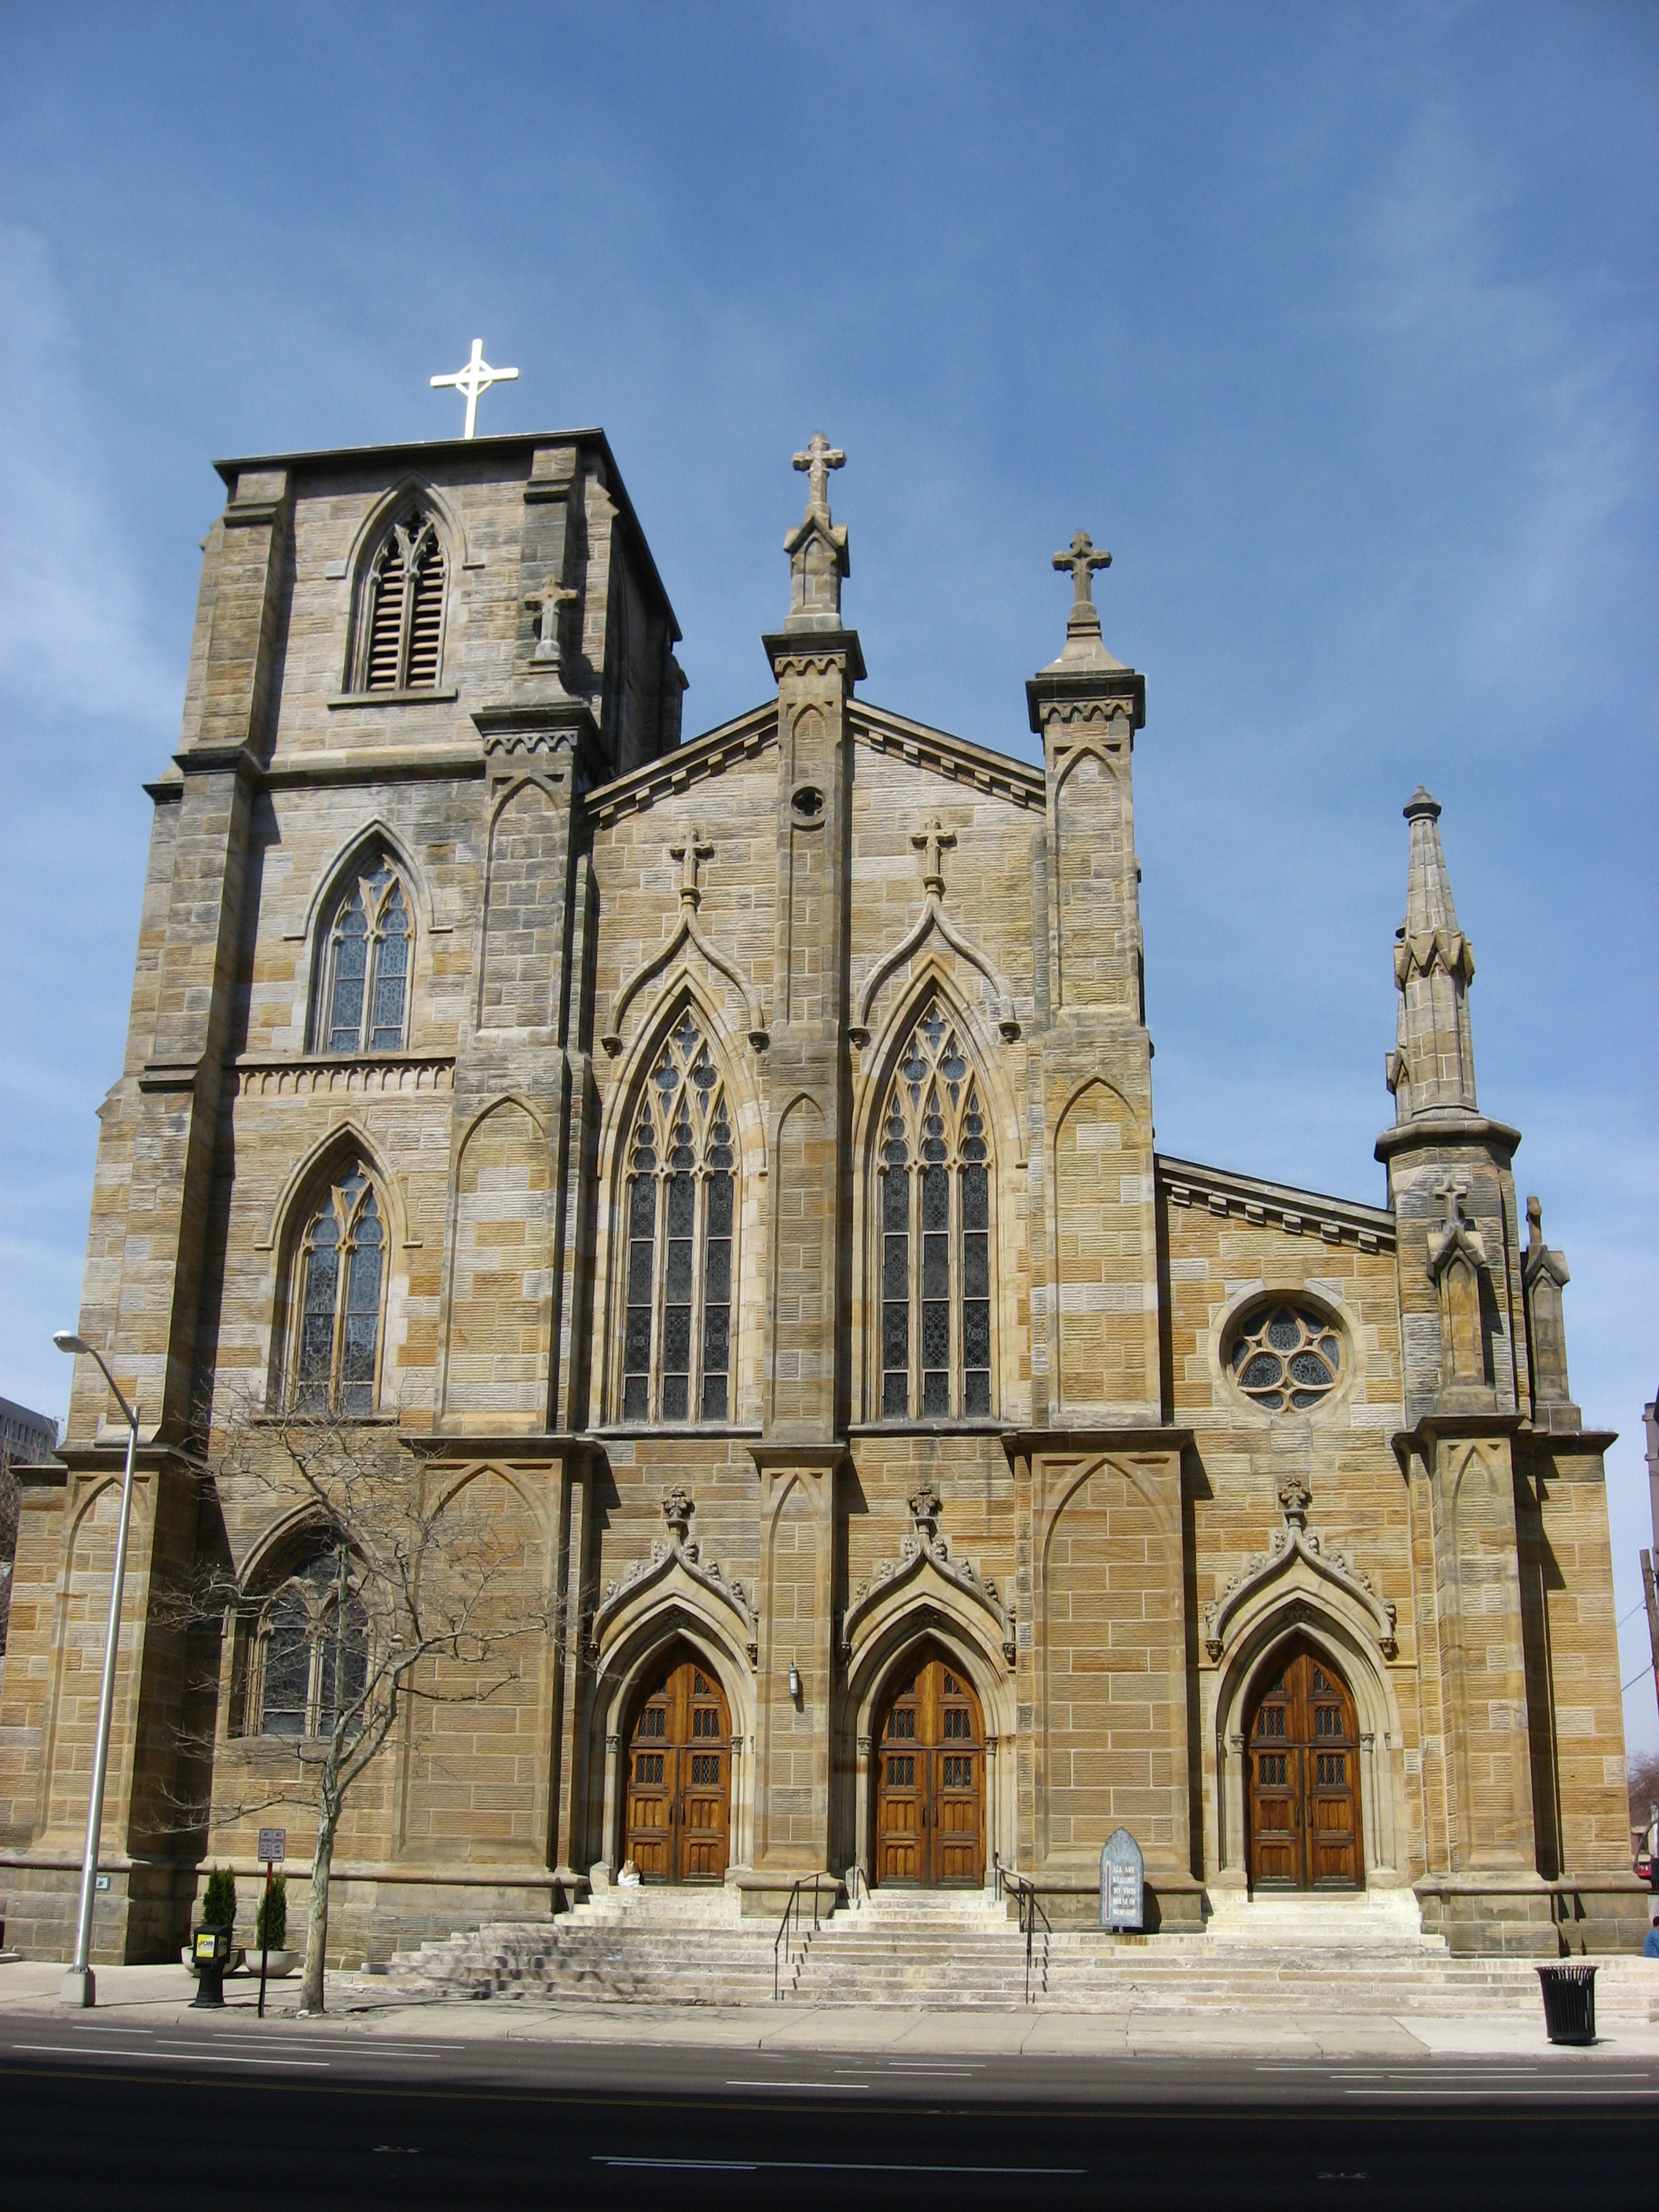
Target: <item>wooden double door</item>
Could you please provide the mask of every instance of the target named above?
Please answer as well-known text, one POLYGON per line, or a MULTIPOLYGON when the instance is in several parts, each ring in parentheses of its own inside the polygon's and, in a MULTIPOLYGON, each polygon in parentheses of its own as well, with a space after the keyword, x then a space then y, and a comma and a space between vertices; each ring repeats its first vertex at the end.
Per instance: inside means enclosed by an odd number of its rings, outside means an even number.
POLYGON ((635 1711, 629 1739, 625 1850, 645 1881, 655 1883, 720 1882, 729 1859, 732 1741, 729 1707, 716 1677, 699 1659, 682 1648, 671 1654, 654 1674, 635 1711))
POLYGON ((981 1708, 966 1676, 940 1652, 930 1646, 900 1669, 878 1711, 872 1757, 875 1769, 873 1878, 876 1884, 979 1887, 985 1877, 985 1744, 981 1708))
POLYGON ((1353 1889, 1363 1886, 1358 1736, 1353 1698, 1346 1685, 1326 1656, 1299 1639, 1270 1658, 1255 1686, 1247 1713, 1250 1875, 1253 1887, 1266 1889, 1353 1889))

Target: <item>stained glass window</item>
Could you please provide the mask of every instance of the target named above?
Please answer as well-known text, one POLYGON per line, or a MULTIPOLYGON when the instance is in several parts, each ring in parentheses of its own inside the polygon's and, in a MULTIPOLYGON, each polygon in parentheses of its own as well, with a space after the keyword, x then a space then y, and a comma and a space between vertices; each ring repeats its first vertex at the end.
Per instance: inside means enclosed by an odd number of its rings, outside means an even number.
POLYGON ((1228 1357, 1229 1368, 1238 1386, 1254 1402, 1272 1412, 1310 1410, 1329 1395, 1341 1377, 1343 1352, 1340 1334, 1328 1321, 1310 1309, 1285 1302, 1252 1309, 1234 1334, 1228 1357))
POLYGON ((989 1150, 978 1082, 962 1049, 956 1028, 940 1001, 933 1000, 921 1017, 900 1058, 883 1113, 878 1151, 880 1405, 882 1419, 984 1418, 992 1413, 992 1275, 989 1150))
POLYGON ((629 1421, 722 1422, 731 1419, 737 1177, 737 1155, 732 1116, 721 1078, 701 1028, 688 1011, 680 1017, 661 1050, 637 1110, 629 1149, 623 1208, 627 1250, 622 1352, 622 1416, 629 1421))
POLYGON ((385 858, 374 858, 356 871, 337 901, 325 951, 322 1043, 329 1052, 400 1051, 405 1043, 410 944, 410 913, 401 884, 385 858))
POLYGON ((384 1269, 385 1231, 376 1193, 361 1162, 355 1161, 317 1201, 301 1237, 296 1266, 297 1319, 292 1373, 295 1400, 302 1410, 337 1409, 349 1415, 371 1413, 375 1402, 384 1269))
POLYGON ((249 1732, 297 1738, 327 1733, 342 1709, 349 1713, 361 1697, 368 1678, 369 1636, 366 1608, 349 1577, 342 1608, 338 1557, 325 1551, 289 1577, 266 1606, 258 1632, 246 1724, 249 1732))
POLYGON ((432 689, 437 684, 441 657, 446 572, 445 556, 433 521, 416 512, 393 526, 380 547, 367 580, 363 627, 354 688, 368 692, 432 689))

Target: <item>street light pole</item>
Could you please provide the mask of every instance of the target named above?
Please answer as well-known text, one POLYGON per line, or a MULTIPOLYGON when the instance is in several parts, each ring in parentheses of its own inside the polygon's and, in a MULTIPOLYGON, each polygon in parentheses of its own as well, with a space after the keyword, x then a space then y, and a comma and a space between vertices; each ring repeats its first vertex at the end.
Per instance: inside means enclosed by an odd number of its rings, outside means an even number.
POLYGON ((60 2002, 80 2008, 95 2007, 95 1976, 88 1963, 119 1628, 139 1419, 137 1407, 129 1405, 100 1354, 82 1338, 67 1330, 54 1333, 53 1342, 61 1352, 92 1357, 128 1420, 128 1438, 104 1660, 73 1963, 61 1986, 60 2002))

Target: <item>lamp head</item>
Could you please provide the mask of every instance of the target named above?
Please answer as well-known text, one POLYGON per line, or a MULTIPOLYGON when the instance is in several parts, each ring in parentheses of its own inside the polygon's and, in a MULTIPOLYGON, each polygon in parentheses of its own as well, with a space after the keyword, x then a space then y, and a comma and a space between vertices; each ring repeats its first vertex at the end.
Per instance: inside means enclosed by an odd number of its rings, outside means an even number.
POLYGON ((91 1348, 81 1336, 68 1329, 61 1329, 53 1333, 52 1342, 60 1352, 69 1354, 90 1354, 91 1348))

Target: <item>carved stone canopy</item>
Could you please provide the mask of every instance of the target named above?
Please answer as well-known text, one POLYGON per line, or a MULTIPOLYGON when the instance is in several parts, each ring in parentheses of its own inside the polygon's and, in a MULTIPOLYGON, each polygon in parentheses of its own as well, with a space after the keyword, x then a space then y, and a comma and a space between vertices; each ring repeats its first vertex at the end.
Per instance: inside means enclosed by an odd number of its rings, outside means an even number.
POLYGON ((649 1554, 606 1585, 592 1622, 591 1642, 597 1649, 607 1625, 624 1606, 659 1582, 665 1584, 679 1573, 738 1615, 753 1664, 758 1615, 741 1579, 726 1580, 717 1563, 702 1561, 700 1546, 689 1534, 696 1504, 689 1490, 677 1483, 665 1492, 661 1508, 670 1534, 653 1540, 649 1554))
POLYGON ((923 1581, 931 1574, 939 1576, 955 1592, 968 1598, 991 1617, 1006 1662, 1012 1669, 1017 1656, 1017 1613, 1014 1605, 1003 1603, 994 1578, 980 1576, 971 1563, 953 1557, 950 1539, 937 1531, 942 1501, 932 1478, 924 1478, 908 1500, 914 1528, 901 1540, 898 1558, 885 1562, 857 1589, 842 1621, 839 1643, 842 1664, 850 1663, 859 1627, 890 1595, 914 1580, 923 1581))
POLYGON ((1314 1579, 1337 1589, 1365 1615, 1383 1659, 1392 1662, 1397 1656, 1396 1605, 1379 1600, 1369 1577, 1304 1524, 1311 1492, 1302 1477, 1293 1474, 1282 1480, 1278 1492, 1285 1522, 1273 1532, 1267 1552, 1255 1556, 1225 1583, 1218 1601, 1205 1609, 1205 1650, 1212 1664, 1221 1660, 1230 1627, 1253 1596, 1277 1580, 1291 1574, 1300 1562, 1314 1579))

